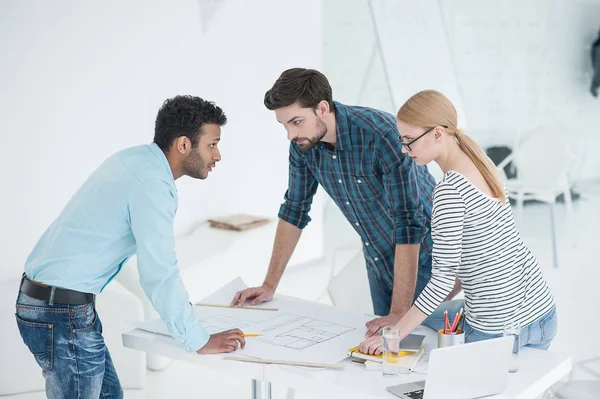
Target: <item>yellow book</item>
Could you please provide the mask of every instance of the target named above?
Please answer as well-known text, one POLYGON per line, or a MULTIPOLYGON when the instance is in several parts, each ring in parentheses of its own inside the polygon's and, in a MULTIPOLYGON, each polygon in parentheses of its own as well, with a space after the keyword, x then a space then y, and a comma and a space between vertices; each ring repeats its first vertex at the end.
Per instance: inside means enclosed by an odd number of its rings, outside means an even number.
MULTIPOLYGON (((382 354, 377 355, 373 355, 365 354, 359 351, 359 346, 356 346, 348 349, 348 356, 355 357, 360 359, 372 361, 382 363, 382 354)), ((399 357, 410 355, 414 355, 416 353, 409 351, 400 351, 398 354, 399 357)))
MULTIPOLYGON (((406 374, 411 373, 417 366, 424 353, 423 347, 421 346, 420 350, 416 352, 412 351, 405 351, 399 352, 399 357, 394 357, 392 361, 397 364, 398 370, 399 373, 406 374)), ((382 355, 375 356, 373 355, 367 355, 358 351, 358 347, 354 347, 349 349, 348 355, 357 358, 365 360, 365 366, 367 370, 381 371, 382 363, 382 355)))

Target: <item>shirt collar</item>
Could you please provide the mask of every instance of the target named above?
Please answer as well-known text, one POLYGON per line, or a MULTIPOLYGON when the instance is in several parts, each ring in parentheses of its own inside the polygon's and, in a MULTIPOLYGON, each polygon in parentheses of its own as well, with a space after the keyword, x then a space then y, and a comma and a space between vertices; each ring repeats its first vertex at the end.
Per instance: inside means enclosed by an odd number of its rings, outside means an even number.
POLYGON ((158 159, 159 158, 164 168, 168 173, 171 178, 173 178, 173 176, 171 168, 165 154, 159 146, 154 142, 148 145, 149 150, 150 149, 151 153, 155 155, 158 159))
POLYGON ((350 137, 350 126, 348 120, 348 111, 346 107, 342 104, 338 102, 334 102, 335 108, 336 130, 336 150, 348 150, 352 148, 352 145, 350 137))

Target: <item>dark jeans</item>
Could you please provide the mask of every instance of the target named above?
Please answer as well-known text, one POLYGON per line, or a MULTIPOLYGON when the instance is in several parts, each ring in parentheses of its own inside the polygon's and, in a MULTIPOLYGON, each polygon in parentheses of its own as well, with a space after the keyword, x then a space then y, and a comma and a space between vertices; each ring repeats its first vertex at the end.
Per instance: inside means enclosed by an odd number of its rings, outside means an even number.
POLYGON ((93 304, 77 305, 51 305, 47 302, 31 298, 20 292, 16 302, 16 320, 22 338, 42 370, 46 383, 46 394, 48 398, 71 398, 75 399, 100 398, 123 398, 123 392, 115 369, 102 335, 102 326, 93 304))
MULTIPOLYGON (((389 314, 391 306, 393 287, 391 287, 387 283, 377 276, 376 272, 372 270, 370 266, 367 266, 367 271, 369 282, 372 301, 373 302, 374 314, 378 316, 385 316, 389 314)), ((418 297, 429 281, 431 277, 431 267, 424 267, 420 266, 418 270, 414 299, 413 302, 418 297)))

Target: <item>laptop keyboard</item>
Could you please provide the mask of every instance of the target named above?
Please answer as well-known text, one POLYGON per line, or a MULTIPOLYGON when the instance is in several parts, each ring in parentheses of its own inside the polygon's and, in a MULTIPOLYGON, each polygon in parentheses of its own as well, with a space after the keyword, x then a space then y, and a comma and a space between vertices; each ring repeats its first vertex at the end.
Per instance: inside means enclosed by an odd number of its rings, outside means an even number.
POLYGON ((423 397, 424 389, 420 389, 422 390, 412 391, 404 394, 405 396, 411 399, 423 399, 423 397))

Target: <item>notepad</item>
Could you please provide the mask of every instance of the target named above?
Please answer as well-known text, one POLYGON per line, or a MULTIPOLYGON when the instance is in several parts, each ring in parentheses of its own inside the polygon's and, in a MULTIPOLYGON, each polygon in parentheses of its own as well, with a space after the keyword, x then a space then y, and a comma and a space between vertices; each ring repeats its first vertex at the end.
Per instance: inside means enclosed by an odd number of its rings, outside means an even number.
POLYGON ((424 335, 410 334, 402 340, 399 345, 399 349, 402 351, 416 352, 420 350, 425 337, 424 335))

